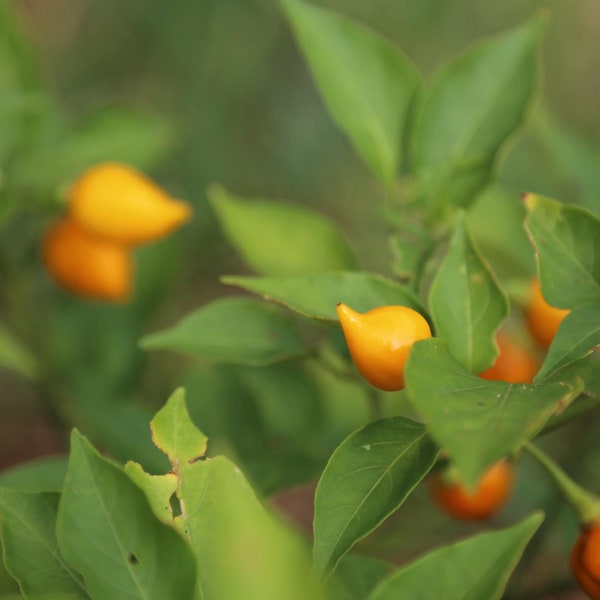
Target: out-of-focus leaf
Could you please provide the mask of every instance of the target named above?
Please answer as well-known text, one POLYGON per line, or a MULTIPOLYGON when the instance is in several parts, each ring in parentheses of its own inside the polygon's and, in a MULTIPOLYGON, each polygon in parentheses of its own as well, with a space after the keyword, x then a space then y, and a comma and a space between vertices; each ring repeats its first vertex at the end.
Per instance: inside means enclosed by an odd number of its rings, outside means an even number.
POLYGON ((584 387, 582 382, 559 382, 536 385, 516 384, 481 379, 471 374, 452 356, 443 340, 433 338, 418 342, 413 346, 405 370, 408 394, 411 402, 424 419, 432 436, 442 448, 446 449, 462 479, 470 486, 475 486, 488 467, 498 460, 517 451, 540 431, 551 415, 568 405, 584 387))
POLYGON ((307 207, 279 201, 258 199, 244 199, 233 195, 216 186, 209 191, 210 199, 223 231, 228 240, 252 269, 262 275, 310 275, 335 270, 352 269, 356 267, 356 260, 350 247, 335 224, 323 215, 307 207))
POLYGON ((154 515, 143 492, 128 478, 121 468, 99 456, 93 447, 75 430, 71 437, 71 451, 65 485, 60 501, 57 522, 57 534, 60 552, 69 565, 83 575, 91 597, 106 598, 120 597, 163 600, 181 600, 194 598, 196 571, 194 558, 188 545, 174 529, 160 522, 154 515))
POLYGON ((64 478, 67 467, 67 459, 64 455, 55 457, 45 457, 40 459, 36 459, 19 465, 10 469, 0 472, 0 487, 13 489, 24 492, 58 492, 62 490, 64 478))
POLYGON ((499 600, 503 594, 507 581, 520 558, 527 544, 543 520, 541 513, 536 513, 508 529, 483 533, 463 541, 439 549, 396 571, 381 583, 369 597, 369 600, 396 600, 400 598, 409 598, 413 600, 429 600, 433 598, 443 598, 447 600, 499 600))
POLYGON ((299 337, 297 329, 292 318, 278 307, 254 299, 229 297, 216 300, 189 314, 172 327, 143 337, 139 343, 142 348, 148 350, 171 350, 213 362, 259 366, 266 365, 304 355, 308 351, 299 337))
POLYGON ((323 473, 317 488, 315 503, 313 563, 317 574, 325 578, 329 576, 342 556, 359 540, 372 531, 400 505, 432 467, 437 454, 437 448, 430 439, 424 426, 400 417, 396 417, 374 422, 352 434, 336 449, 323 473))
POLYGON ((7 569, 19 583, 21 589, 29 598, 30 594, 45 593, 64 594, 68 597, 84 599, 89 597, 80 576, 67 564, 60 554, 56 538, 56 517, 60 494, 52 492, 33 493, 6 489, 0 489, 0 536, 2 540, 3 556, 7 569))
POLYGON ((600 147, 568 130, 554 117, 547 111, 538 110, 533 121, 533 134, 543 146, 546 156, 550 159, 551 167, 555 177, 562 181, 565 188, 575 195, 581 204, 591 211, 600 216, 600 173, 596 166, 600 163, 600 147))
POLYGON ((419 311, 423 310, 415 294, 407 287, 377 274, 365 272, 338 272, 308 277, 269 277, 225 276, 220 279, 224 283, 240 287, 260 295, 266 299, 282 304, 292 310, 310 318, 337 322, 336 305, 342 302, 359 312, 364 312, 383 305, 400 305, 407 306, 419 311))
POLYGON ((421 87, 418 72, 397 47, 384 37, 362 25, 333 12, 299 0, 280 0, 291 23, 300 47, 310 67, 317 86, 333 119, 349 138, 358 153, 377 176, 387 184, 393 181, 402 156, 402 143, 409 111, 415 96, 421 87))
POLYGON ((93 114, 71 129, 67 126, 53 137, 48 139, 15 165, 13 176, 17 182, 29 189, 36 188, 46 189, 68 184, 83 171, 95 164, 108 161, 126 163, 143 170, 150 168, 160 160, 172 146, 173 136, 172 128, 163 117, 127 109, 107 109, 93 114))
POLYGON ((0 322, 0 367, 6 368, 15 372, 29 379, 35 380, 39 369, 39 366, 36 359, 30 351, 5 327, 0 322))
POLYGON ((447 64, 436 77, 419 113, 414 138, 412 157, 415 170, 431 213, 435 215, 453 206, 467 206, 489 182, 498 152, 505 142, 523 123, 536 88, 537 72, 537 49, 545 20, 542 16, 537 16, 526 24, 497 38, 478 44, 447 64))
POLYGON ((491 187, 478 196, 477 200, 467 213, 466 220, 473 239, 480 251, 491 264, 495 273, 502 279, 508 279, 517 277, 528 278, 532 276, 535 271, 535 262, 533 248, 523 225, 526 213, 519 194, 511 191, 496 187, 491 187))
POLYGON ((526 194, 524 201, 528 212, 525 224, 536 248, 540 279, 543 296, 550 304, 559 308, 568 309, 584 303, 600 303, 600 218, 582 208, 562 204, 554 200, 533 194, 526 194))
POLYGON ((432 317, 437 335, 445 340, 452 354, 472 373, 478 373, 491 365, 497 353, 494 335, 509 312, 508 300, 493 274, 472 243, 463 218, 460 217, 448 251, 436 274, 430 289, 429 300, 432 317))

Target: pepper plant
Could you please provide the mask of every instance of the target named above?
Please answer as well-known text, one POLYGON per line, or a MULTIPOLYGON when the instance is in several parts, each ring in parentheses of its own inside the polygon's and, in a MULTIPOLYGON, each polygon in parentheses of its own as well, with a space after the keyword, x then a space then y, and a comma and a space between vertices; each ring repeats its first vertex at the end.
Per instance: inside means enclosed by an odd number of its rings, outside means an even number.
MULTIPOLYGON (((77 428, 71 434, 69 459, 27 466, 0 477, 0 518, 4 565, 25 598, 283 599, 378 600, 401 598, 494 600, 503 597, 510 576, 543 523, 544 514, 534 506, 474 531, 398 562, 369 554, 369 538, 402 511, 430 475, 445 473, 470 492, 499 461, 519 462, 526 448, 558 482, 556 498, 566 498, 584 527, 600 523, 600 504, 591 491, 582 491, 536 447, 538 438, 594 411, 600 401, 600 211, 598 202, 583 206, 527 189, 515 194, 499 191, 495 183, 502 159, 539 107, 540 53, 548 18, 541 12, 514 29, 478 43, 444 64, 427 83, 398 46, 362 24, 303 0, 280 0, 280 8, 329 114, 374 180, 382 215, 389 232, 389 270, 384 273, 361 270, 361 260, 340 225, 320 211, 278 199, 247 197, 215 183, 206 194, 223 236, 247 266, 246 272, 222 275, 223 295, 180 316, 170 327, 146 332, 138 342, 145 353, 166 352, 193 358, 172 382, 178 389, 152 419, 144 444, 151 438, 161 455, 134 447, 129 461, 112 447, 113 458, 103 456, 77 428), (413 338, 395 392, 377 389, 378 377, 361 377, 391 368, 378 351, 369 365, 369 320, 348 346, 337 315, 340 304, 360 315, 381 307, 405 307, 420 315, 430 333, 413 338), (497 360, 499 332, 515 331, 541 360, 532 382, 512 382, 480 376, 497 360), (265 499, 277 491, 306 482, 316 482, 312 536, 304 536, 279 517, 265 499), (567 311, 548 347, 538 346, 526 328, 531 282, 538 280, 546 303, 567 311), (361 350, 360 373, 351 360, 361 350), (263 427, 270 432, 266 439, 256 434, 263 427)), ((587 579, 600 576, 587 568, 587 579)))

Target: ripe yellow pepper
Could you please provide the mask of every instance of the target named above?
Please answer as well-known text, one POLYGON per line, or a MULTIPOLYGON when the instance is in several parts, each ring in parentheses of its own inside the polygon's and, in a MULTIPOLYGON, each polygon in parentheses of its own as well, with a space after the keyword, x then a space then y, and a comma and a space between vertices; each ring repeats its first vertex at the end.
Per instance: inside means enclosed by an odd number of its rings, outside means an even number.
POLYGON ((423 316, 411 308, 403 306, 382 306, 362 314, 356 312, 341 302, 337 307, 337 312, 352 359, 358 370, 365 379, 374 386, 385 391, 395 391, 404 388, 404 367, 409 355, 410 349, 415 341, 431 337, 431 330, 423 316))
POLYGON ((68 208, 70 219, 91 232, 110 238, 123 244, 132 245, 142 244, 160 239, 190 219, 192 210, 189 204, 172 198, 160 187, 141 173, 131 167, 117 163, 104 163, 96 166, 83 173, 74 183, 69 191, 68 208))

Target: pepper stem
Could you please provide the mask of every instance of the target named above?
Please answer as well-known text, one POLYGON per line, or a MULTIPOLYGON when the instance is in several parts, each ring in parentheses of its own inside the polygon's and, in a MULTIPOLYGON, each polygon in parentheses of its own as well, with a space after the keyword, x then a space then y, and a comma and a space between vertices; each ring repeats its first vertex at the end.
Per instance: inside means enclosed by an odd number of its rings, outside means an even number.
POLYGON ((562 493, 564 497, 578 515, 581 525, 585 526, 600 521, 600 498, 585 489, 571 479, 566 473, 553 459, 538 447, 531 443, 527 443, 524 447, 544 468, 554 481, 562 493))

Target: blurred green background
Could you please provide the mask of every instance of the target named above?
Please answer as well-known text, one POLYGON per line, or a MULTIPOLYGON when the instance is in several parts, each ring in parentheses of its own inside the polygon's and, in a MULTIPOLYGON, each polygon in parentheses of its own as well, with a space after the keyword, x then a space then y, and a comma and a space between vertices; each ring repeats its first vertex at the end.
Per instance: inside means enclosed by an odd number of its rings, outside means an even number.
MULTIPOLYGON (((63 436, 51 425, 58 408, 117 457, 141 459, 151 467, 163 467, 148 438, 147 419, 177 385, 186 384, 193 414, 213 432, 238 435, 230 444, 265 493, 315 476, 327 452, 366 417, 364 398, 354 389, 338 388, 321 373, 313 390, 296 367, 257 371, 245 368, 189 368, 189 362, 166 353, 144 354, 136 347, 139 336, 170 324, 190 310, 231 291, 217 282, 220 274, 244 272, 245 267, 222 238, 206 198, 207 187, 214 181, 243 196, 291 200, 321 209, 341 225, 364 268, 390 274, 385 222, 381 217, 381 190, 329 119, 275 0, 14 0, 5 4, 17 14, 36 71, 31 96, 32 130, 45 139, 34 158, 4 162, 0 217, 14 202, 15 189, 47 216, 33 221, 26 208, 0 221, 4 261, 0 273, 12 282, 0 300, 1 322, 32 356, 49 357, 50 364, 32 366, 35 378, 22 372, 27 359, 17 360, 20 368, 0 370, 0 411, 6 416, 0 437, 0 467, 64 447, 63 436), (139 164, 171 193, 194 204, 194 222, 170 238, 140 251, 136 300, 124 308, 89 304, 55 291, 40 268, 36 243, 47 220, 57 211, 54 190, 76 173, 78 159, 112 147, 118 137, 119 154, 139 164), (52 118, 37 119, 39 105, 58 107, 52 118), (321 427, 308 442, 305 434, 313 425, 321 427), (234 422, 219 421, 222 415, 236 415, 234 422), (41 415, 39 407, 52 404, 53 410, 41 415), (214 408, 226 401, 227 411, 214 408)), ((538 109, 527 132, 514 142, 498 174, 503 193, 516 194, 528 190, 598 209, 600 194, 600 120, 597 115, 600 98, 600 5, 596 0, 547 1, 521 0, 322 0, 316 4, 328 6, 369 25, 396 41, 427 78, 446 60, 476 40, 518 24, 540 8, 553 15, 542 53, 544 75, 538 109)), ((560 525, 548 530, 546 550, 530 562, 532 578, 519 574, 520 589, 534 589, 551 574, 559 587, 568 577, 560 556, 576 525, 553 501, 554 495, 536 469, 524 461, 524 481, 504 520, 543 504, 560 525)), ((421 501, 422 490, 409 500, 405 513, 370 551, 388 556, 419 552, 460 529, 444 528, 442 517, 416 531, 432 515, 421 501), (401 531, 411 548, 401 546, 401 531)), ((577 475, 597 483, 597 453, 580 462, 570 441, 577 437, 579 450, 592 442, 592 426, 570 425, 560 437, 548 438, 563 464, 577 465, 577 475)))

